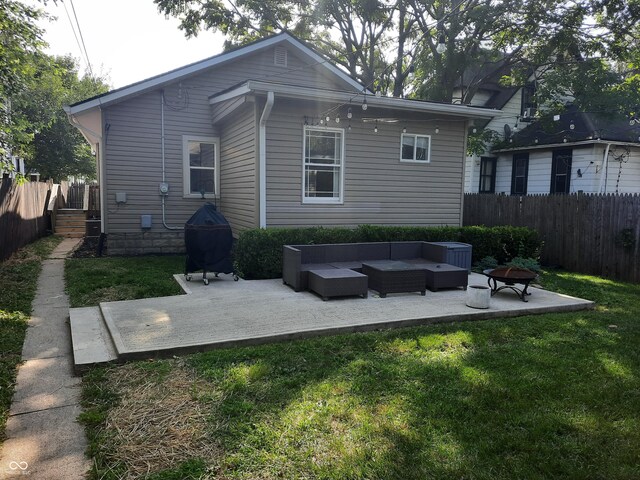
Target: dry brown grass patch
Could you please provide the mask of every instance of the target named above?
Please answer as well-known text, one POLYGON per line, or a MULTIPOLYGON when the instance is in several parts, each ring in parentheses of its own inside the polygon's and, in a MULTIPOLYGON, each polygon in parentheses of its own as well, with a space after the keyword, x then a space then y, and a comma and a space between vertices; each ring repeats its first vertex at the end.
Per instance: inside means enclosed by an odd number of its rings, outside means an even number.
POLYGON ((160 375, 142 368, 137 364, 129 364, 113 370, 110 374, 110 386, 120 397, 119 405, 109 411, 105 426, 107 430, 113 433, 113 445, 112 458, 124 464, 131 479, 174 467, 189 459, 202 458, 208 462, 220 456, 221 450, 217 442, 207 434, 207 408, 197 400, 196 394, 206 388, 206 383, 180 361, 171 361, 168 373, 160 375))

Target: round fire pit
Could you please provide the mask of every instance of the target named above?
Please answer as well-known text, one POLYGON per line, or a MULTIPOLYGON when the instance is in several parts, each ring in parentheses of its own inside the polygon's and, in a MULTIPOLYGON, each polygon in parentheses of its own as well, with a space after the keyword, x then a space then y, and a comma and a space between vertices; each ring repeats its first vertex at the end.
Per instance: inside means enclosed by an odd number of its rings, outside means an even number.
POLYGON ((525 268, 501 266, 494 269, 483 270, 483 272, 488 278, 488 283, 491 288, 491 293, 492 297, 496 293, 504 289, 510 289, 517 293, 522 301, 527 302, 526 296, 532 294, 527 291, 529 285, 538 275, 534 272, 525 268), (505 284, 498 288, 497 282, 501 282, 505 284), (523 285, 522 289, 515 286, 516 284, 523 285))

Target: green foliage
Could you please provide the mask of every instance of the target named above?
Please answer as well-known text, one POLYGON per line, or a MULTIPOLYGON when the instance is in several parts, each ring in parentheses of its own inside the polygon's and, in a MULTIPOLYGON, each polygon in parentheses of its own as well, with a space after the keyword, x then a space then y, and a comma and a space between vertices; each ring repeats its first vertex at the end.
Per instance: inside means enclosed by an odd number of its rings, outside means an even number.
POLYGON ((15 382, 16 369, 21 360, 22 348, 26 332, 28 317, 24 314, 20 312, 10 312, 0 309, 0 441, 4 439, 4 432, 13 393, 15 382))
POLYGON ((480 156, 485 154, 493 144, 497 143, 501 138, 499 134, 493 130, 489 129, 480 129, 475 133, 469 133, 467 143, 467 156, 480 156))
POLYGON ((473 264, 473 268, 472 269, 474 272, 481 273, 485 270, 492 269, 496 268, 499 264, 497 260, 494 257, 488 256, 482 258, 473 264))
POLYGON ((290 229, 253 229, 241 233, 234 248, 234 258, 236 270, 243 278, 250 279, 279 278, 282 274, 282 245, 367 242, 410 241, 457 241, 471 244, 473 248, 473 258, 477 259, 493 255, 501 264, 518 255, 537 258, 540 252, 541 244, 535 231, 521 227, 410 227, 361 225, 354 229, 321 227, 290 229))
POLYGON ((44 55, 38 55, 32 59, 34 72, 22 90, 12 98, 13 153, 24 158, 28 169, 38 171, 43 178, 52 178, 57 182, 71 175, 95 178, 95 160, 90 148, 78 130, 70 124, 62 106, 107 91, 107 86, 102 79, 88 76, 80 77, 77 70, 77 66, 73 57, 52 57, 44 55))
POLYGON ((524 268, 532 271, 537 273, 541 272, 542 269, 539 263, 536 259, 532 258, 515 257, 507 263, 507 266, 512 267, 524 268))
POLYGON ((5 426, 14 388, 16 369, 21 360, 22 349, 27 327, 28 318, 37 287, 37 282, 41 267, 42 260, 47 257, 60 241, 62 237, 45 237, 19 250, 4 262, 0 263, 0 330, 0 440, 3 439, 5 426))

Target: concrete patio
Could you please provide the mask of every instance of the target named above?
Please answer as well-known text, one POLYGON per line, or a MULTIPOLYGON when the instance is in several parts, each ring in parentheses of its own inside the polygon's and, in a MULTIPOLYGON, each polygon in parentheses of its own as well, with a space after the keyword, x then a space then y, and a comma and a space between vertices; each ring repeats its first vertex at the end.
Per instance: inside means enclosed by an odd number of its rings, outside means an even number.
MULTIPOLYGON (((593 308, 593 302, 551 292, 538 288, 530 288, 531 295, 526 303, 510 290, 499 292, 493 297, 489 310, 472 309, 465 305, 466 292, 460 289, 426 293, 394 294, 381 298, 372 291, 366 300, 358 297, 340 298, 324 301, 312 292, 295 292, 278 279, 234 282, 229 274, 212 279, 206 287, 198 275, 190 282, 186 282, 183 275, 175 275, 186 295, 104 303, 97 307, 70 309, 71 329, 76 370, 99 363, 199 351, 230 346, 255 344, 339 333, 380 329, 432 323, 476 320, 565 311, 574 311, 593 308)), ((470 274, 469 285, 487 285, 487 279, 482 275, 470 274)))

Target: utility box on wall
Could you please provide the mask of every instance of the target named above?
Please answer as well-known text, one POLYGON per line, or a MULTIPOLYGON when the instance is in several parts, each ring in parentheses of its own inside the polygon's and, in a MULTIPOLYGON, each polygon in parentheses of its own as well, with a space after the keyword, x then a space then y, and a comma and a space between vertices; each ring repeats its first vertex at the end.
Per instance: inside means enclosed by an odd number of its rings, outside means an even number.
POLYGON ((146 229, 150 229, 152 225, 152 215, 144 214, 146 215, 141 215, 141 228, 146 229))

